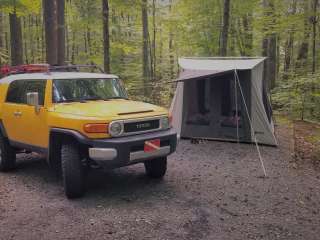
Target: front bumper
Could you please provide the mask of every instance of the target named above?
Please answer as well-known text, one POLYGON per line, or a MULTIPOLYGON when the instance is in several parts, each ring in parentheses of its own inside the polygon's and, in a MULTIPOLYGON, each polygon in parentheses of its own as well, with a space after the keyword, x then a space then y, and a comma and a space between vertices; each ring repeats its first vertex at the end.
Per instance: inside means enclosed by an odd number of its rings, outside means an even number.
POLYGON ((89 153, 89 158, 93 160, 101 166, 107 168, 116 168, 133 164, 155 158, 168 156, 176 150, 177 140, 177 133, 172 129, 168 129, 170 130, 160 131, 144 134, 125 137, 118 138, 89 140, 85 141, 85 144, 89 146, 88 155, 89 153), (155 139, 160 139, 161 144, 159 149, 153 152, 148 153, 144 152, 144 147, 145 141, 152 140, 155 139))

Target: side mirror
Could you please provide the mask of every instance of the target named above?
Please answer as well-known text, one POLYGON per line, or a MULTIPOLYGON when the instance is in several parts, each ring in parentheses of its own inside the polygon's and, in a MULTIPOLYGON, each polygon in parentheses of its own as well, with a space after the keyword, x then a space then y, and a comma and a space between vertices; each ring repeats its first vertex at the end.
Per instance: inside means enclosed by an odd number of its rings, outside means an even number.
POLYGON ((35 108, 36 113, 39 113, 40 109, 39 100, 39 96, 38 92, 29 92, 31 93, 27 93, 27 104, 30 106, 34 106, 35 108))

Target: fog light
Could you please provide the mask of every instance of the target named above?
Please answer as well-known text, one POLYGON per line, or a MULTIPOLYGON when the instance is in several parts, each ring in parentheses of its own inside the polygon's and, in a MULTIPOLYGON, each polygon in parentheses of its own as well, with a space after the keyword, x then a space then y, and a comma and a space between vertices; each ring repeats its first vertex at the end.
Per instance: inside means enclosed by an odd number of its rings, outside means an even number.
POLYGON ((122 134, 123 130, 123 126, 122 122, 112 122, 109 126, 109 131, 110 135, 116 137, 114 136, 118 136, 122 134))

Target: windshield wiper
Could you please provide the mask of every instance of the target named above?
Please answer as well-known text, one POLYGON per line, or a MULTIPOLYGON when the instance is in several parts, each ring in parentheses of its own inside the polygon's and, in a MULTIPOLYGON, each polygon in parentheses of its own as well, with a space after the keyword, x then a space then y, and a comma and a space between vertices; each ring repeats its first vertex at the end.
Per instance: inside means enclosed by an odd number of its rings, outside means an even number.
POLYGON ((111 97, 107 98, 107 100, 116 99, 123 99, 127 100, 129 98, 118 96, 114 96, 116 97, 111 97))
POLYGON ((66 99, 64 100, 60 100, 56 102, 59 103, 65 103, 78 102, 83 103, 87 101, 84 99, 66 99))
POLYGON ((90 101, 101 100, 105 100, 107 99, 97 96, 93 96, 95 97, 89 97, 81 98, 81 100, 90 101))

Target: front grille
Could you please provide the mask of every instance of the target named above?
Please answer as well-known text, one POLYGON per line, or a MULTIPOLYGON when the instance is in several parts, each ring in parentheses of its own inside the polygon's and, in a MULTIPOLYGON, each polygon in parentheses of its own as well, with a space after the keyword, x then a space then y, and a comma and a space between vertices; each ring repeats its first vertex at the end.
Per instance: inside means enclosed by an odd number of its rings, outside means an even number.
POLYGON ((131 133, 147 131, 159 129, 160 127, 160 123, 159 119, 155 119, 157 120, 150 120, 135 122, 124 123, 124 133, 131 133))

